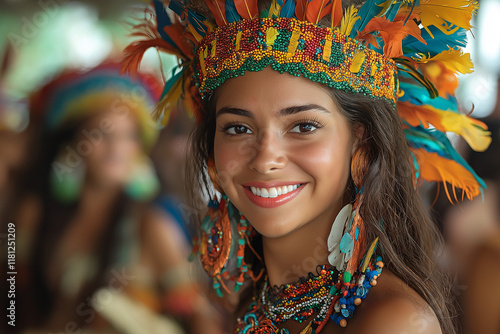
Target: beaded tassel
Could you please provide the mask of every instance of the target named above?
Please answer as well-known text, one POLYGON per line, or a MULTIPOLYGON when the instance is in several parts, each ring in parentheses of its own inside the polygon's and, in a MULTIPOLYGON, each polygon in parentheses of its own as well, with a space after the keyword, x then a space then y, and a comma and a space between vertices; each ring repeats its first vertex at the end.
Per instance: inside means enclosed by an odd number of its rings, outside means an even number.
POLYGON ((248 244, 248 240, 252 236, 253 230, 244 216, 239 213, 230 202, 227 196, 223 195, 219 204, 215 198, 209 202, 209 209, 205 218, 202 224, 202 233, 201 238, 195 238, 191 258, 194 254, 199 253, 202 264, 204 268, 213 279, 213 287, 219 297, 223 297, 223 291, 229 294, 231 290, 228 286, 227 282, 234 282, 233 292, 238 292, 247 278, 254 280, 258 280, 260 276, 255 277, 252 271, 244 261, 245 249, 248 244), (236 273, 232 275, 231 270, 228 266, 228 261, 236 251, 236 273), (232 235, 231 221, 234 221, 236 216, 239 216, 236 224, 239 238, 234 241, 232 235))

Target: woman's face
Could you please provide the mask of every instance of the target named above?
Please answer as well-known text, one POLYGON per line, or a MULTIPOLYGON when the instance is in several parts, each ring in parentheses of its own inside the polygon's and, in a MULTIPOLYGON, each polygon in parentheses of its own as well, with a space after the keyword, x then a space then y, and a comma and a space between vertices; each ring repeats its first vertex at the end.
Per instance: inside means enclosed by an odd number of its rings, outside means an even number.
POLYGON ((357 142, 349 124, 339 110, 326 89, 310 80, 285 74, 267 68, 259 72, 248 72, 243 76, 230 79, 220 88, 216 103, 216 131, 214 145, 215 164, 223 190, 259 233, 269 238, 284 236, 308 224, 326 220, 332 222, 343 203, 343 195, 349 178, 351 157, 356 147, 357 142))
POLYGON ((84 126, 79 137, 80 142, 86 141, 91 143, 91 148, 85 156, 85 160, 88 174, 95 182, 112 185, 121 184, 125 184, 130 178, 133 166, 141 151, 140 137, 139 132, 138 123, 131 113, 118 113, 109 111, 92 117, 84 126))

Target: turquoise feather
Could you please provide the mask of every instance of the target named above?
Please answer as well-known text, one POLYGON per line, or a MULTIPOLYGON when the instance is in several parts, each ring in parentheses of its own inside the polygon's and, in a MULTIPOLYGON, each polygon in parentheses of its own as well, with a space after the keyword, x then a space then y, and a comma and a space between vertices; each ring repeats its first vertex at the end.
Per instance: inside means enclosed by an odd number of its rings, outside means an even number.
POLYGON ((235 4, 233 0, 225 0, 225 11, 226 19, 228 22, 229 23, 235 22, 240 20, 241 18, 236 9, 235 4))
POLYGON ((421 29, 421 37, 428 43, 425 44, 410 35, 405 38, 402 45, 404 56, 412 58, 417 57, 419 53, 426 55, 434 56, 442 52, 448 50, 451 46, 453 49, 464 48, 467 44, 467 29, 459 28, 454 34, 446 35, 437 28, 431 25, 428 29, 429 29, 434 37, 434 40, 425 29, 421 29))
POLYGON ((290 18, 294 17, 296 4, 296 0, 284 0, 277 0, 277 2, 281 9, 280 12, 280 17, 285 17, 290 18))
POLYGON ((361 19, 354 24, 352 32, 350 37, 354 37, 357 33, 362 31, 366 26, 369 22, 372 19, 380 14, 382 8, 381 5, 388 0, 367 0, 362 6, 358 12, 358 15, 361 19))

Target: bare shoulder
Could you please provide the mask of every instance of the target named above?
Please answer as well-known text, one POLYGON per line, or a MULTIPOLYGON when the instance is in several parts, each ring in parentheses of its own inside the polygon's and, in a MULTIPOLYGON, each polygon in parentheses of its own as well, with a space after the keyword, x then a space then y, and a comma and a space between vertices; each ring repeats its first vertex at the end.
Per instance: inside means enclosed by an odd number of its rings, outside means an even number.
POLYGON ((410 334, 414 333, 425 334, 438 334, 442 333, 439 322, 434 312, 422 297, 386 268, 378 280, 378 284, 371 289, 369 295, 358 308, 353 319, 348 326, 348 332, 356 333, 385 334, 410 334))
POLYGON ((167 267, 178 265, 185 262, 189 253, 189 249, 188 242, 177 222, 172 217, 156 207, 149 206, 145 208, 142 213, 140 232, 143 250, 161 266, 160 270, 164 270, 167 267))

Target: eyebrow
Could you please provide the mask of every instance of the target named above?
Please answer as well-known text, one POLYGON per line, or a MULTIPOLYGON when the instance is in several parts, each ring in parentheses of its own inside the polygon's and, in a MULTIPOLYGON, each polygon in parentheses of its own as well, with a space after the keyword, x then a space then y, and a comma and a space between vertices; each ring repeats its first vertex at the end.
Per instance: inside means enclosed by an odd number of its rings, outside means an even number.
MULTIPOLYGON (((315 104, 309 104, 303 105, 291 106, 280 110, 279 113, 280 116, 286 116, 306 111, 313 110, 317 110, 326 113, 331 113, 327 109, 319 105, 315 104)), ((254 114, 250 111, 244 109, 229 107, 224 107, 217 111, 216 118, 223 114, 232 114, 246 117, 254 119, 254 114)))

